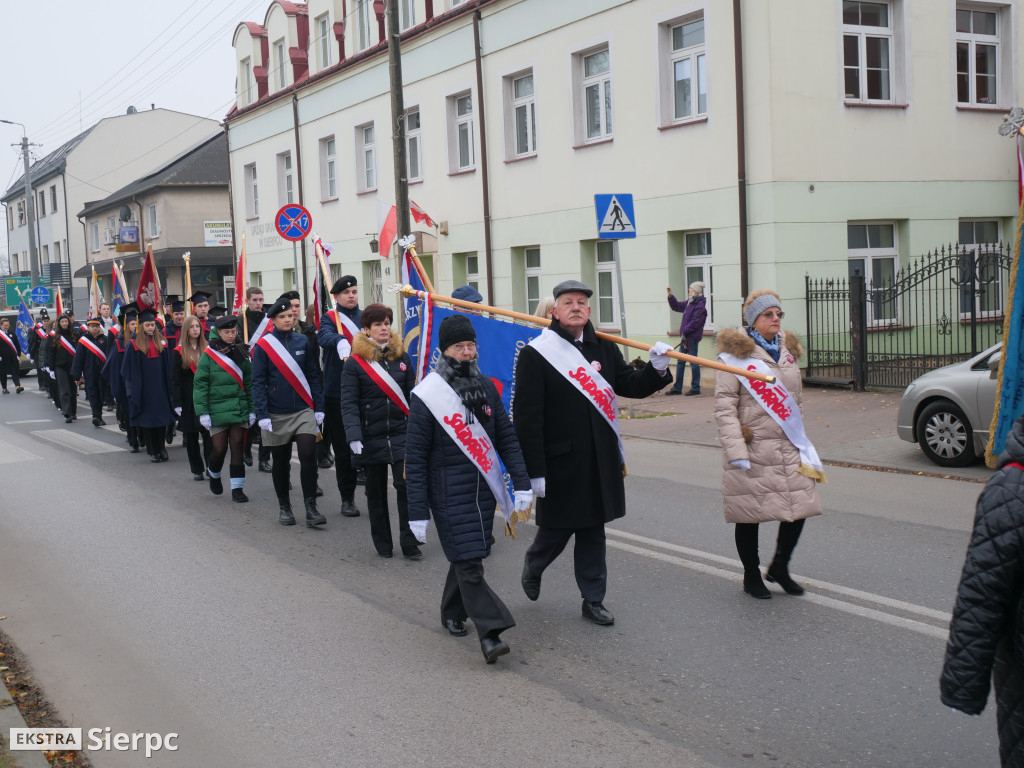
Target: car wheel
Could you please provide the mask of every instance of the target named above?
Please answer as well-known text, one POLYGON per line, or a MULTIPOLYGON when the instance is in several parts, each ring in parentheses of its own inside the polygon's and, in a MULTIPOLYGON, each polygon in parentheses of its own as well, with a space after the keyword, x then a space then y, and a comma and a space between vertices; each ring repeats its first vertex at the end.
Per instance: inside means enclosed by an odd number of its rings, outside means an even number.
POLYGON ((930 404, 923 409, 917 419, 916 430, 919 444, 926 456, 935 464, 946 467, 961 467, 970 465, 977 460, 974 448, 973 430, 961 409, 951 402, 944 400, 940 400, 930 404))

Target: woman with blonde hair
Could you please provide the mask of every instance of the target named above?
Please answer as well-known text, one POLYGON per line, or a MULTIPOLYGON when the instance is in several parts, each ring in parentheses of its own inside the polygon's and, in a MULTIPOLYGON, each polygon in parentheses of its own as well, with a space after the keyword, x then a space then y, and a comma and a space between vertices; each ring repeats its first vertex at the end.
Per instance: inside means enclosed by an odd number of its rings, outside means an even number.
POLYGON ((804 350, 794 335, 780 328, 784 316, 778 294, 767 289, 750 293, 742 309, 747 327, 718 333, 719 359, 728 364, 776 377, 775 386, 720 371, 716 373, 715 412, 723 454, 723 496, 726 522, 735 524, 735 542, 744 570, 743 590, 758 600, 772 597, 759 572, 758 527, 761 522, 780 522, 775 556, 767 571, 768 582, 776 582, 789 595, 801 595, 805 589, 791 578, 787 567, 807 517, 821 514, 822 508, 815 483, 825 481, 825 474, 814 447, 804 433, 802 421, 802 383, 798 359, 804 350))
POLYGON ((167 426, 175 420, 170 393, 170 356, 165 339, 156 321, 156 312, 150 308, 139 312, 139 320, 135 333, 124 354, 121 372, 128 401, 130 423, 138 429, 141 439, 145 442, 151 462, 156 463, 168 460, 164 439, 167 426))
POLYGON ((539 301, 534 314, 535 316, 547 319, 551 319, 552 314, 555 304, 554 298, 550 296, 546 296, 539 301))
POLYGON ((208 345, 199 317, 188 315, 179 329, 179 342, 172 354, 171 377, 171 398, 174 411, 178 418, 178 427, 182 433, 193 479, 198 482, 203 480, 206 463, 212 449, 210 434, 199 422, 194 406, 193 395, 194 380, 200 359, 208 345), (200 436, 202 440, 202 453, 199 447, 200 436))

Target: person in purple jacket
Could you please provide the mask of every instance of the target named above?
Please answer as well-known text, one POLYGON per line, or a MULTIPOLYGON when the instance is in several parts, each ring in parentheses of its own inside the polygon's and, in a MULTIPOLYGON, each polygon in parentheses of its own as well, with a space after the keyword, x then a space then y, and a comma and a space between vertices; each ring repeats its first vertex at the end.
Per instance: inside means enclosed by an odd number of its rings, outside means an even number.
MULTIPOLYGON (((696 281, 689 286, 687 302, 681 302, 674 296, 671 287, 667 288, 668 303, 672 310, 683 313, 680 329, 681 341, 679 345, 680 351, 696 357, 699 343, 702 338, 704 326, 707 318, 706 299, 703 294, 704 282, 696 281)), ((665 395, 682 395, 685 361, 678 361, 674 386, 666 391, 665 395)), ((691 387, 685 396, 700 395, 700 366, 691 363, 691 387)))

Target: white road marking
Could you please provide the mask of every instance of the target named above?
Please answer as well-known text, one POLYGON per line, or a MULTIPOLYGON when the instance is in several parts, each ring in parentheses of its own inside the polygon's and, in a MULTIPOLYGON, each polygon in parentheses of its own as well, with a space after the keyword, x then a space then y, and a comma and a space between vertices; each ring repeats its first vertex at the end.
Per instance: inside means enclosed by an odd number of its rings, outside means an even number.
POLYGON ((79 434, 68 429, 56 429, 54 430, 43 430, 30 432, 32 435, 64 447, 69 448, 83 454, 90 454, 108 452, 119 452, 122 448, 79 434))
POLYGON ((6 464, 41 459, 41 457, 23 449, 8 444, 0 443, 0 464, 6 464))
POLYGON ((13 425, 35 423, 50 423, 53 421, 50 419, 31 419, 27 420, 10 421, 4 422, 7 425, 13 425))

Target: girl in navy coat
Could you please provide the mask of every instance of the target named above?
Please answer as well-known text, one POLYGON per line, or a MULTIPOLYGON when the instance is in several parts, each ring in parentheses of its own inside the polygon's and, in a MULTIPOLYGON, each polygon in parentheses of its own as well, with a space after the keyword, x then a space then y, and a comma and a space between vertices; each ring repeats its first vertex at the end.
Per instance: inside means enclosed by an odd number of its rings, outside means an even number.
POLYGON ((170 353, 156 321, 156 312, 148 309, 140 312, 138 325, 132 341, 127 345, 122 364, 121 372, 127 396, 131 423, 139 429, 140 437, 145 441, 151 462, 156 463, 169 460, 164 444, 166 427, 175 420, 170 393, 170 353))

